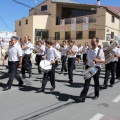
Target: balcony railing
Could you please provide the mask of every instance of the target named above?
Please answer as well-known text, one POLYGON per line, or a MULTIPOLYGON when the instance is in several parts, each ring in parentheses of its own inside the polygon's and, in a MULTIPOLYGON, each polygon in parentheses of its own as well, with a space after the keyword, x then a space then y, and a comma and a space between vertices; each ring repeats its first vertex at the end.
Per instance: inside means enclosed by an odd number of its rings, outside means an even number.
MULTIPOLYGON (((83 17, 88 17, 89 19, 89 23, 93 23, 96 22, 96 15, 88 15, 88 16, 74 17, 72 18, 76 18, 76 24, 82 24, 83 22, 83 17)), ((71 24, 71 18, 66 18, 65 20, 65 24, 71 24)), ((57 23, 57 25, 60 25, 60 18, 57 23)))

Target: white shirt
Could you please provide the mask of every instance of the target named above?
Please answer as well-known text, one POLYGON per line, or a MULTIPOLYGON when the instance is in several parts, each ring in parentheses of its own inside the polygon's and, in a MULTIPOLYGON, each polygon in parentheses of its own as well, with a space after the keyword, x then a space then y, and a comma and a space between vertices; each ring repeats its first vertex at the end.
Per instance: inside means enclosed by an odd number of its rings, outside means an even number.
POLYGON ((102 63, 96 63, 92 60, 95 60, 93 59, 97 57, 97 58, 101 60, 105 60, 105 58, 103 50, 101 48, 98 56, 98 58, 97 56, 98 52, 99 48, 98 47, 93 50, 91 47, 89 50, 88 49, 86 60, 87 58, 87 65, 91 67, 97 66, 101 67, 102 63))
MULTIPOLYGON (((60 49, 60 46, 57 42, 54 46, 54 48, 59 49, 60 49)), ((58 49, 57 51, 59 51, 58 49)))
POLYGON ((78 50, 77 55, 81 55, 83 47, 83 46, 79 47, 78 50))
POLYGON ((45 50, 45 46, 43 45, 39 46, 37 46, 38 51, 38 55, 44 55, 45 50), (40 49, 40 48, 43 50, 42 52, 40 49))
POLYGON ((63 46, 61 49, 61 55, 64 56, 62 55, 66 56, 66 52, 68 52, 66 50, 68 46, 66 44, 64 48, 63 46))
MULTIPOLYGON (((119 56, 120 52, 119 48, 115 47, 114 49, 113 47, 113 50, 117 56, 118 54, 119 56)), ((118 57, 115 57, 113 61, 114 63, 114 61, 118 61, 118 57)))
POLYGON ((4 49, 6 47, 6 43, 5 42, 1 42, 1 47, 4 49))
POLYGON ((73 45, 71 49, 69 45, 67 48, 67 51, 71 52, 70 53, 69 55, 68 53, 68 58, 75 58, 76 57, 76 53, 75 56, 71 51, 72 48, 72 51, 78 52, 78 47, 75 45, 73 45))
POLYGON ((88 46, 83 46, 83 50, 82 48, 83 54, 87 54, 88 48, 88 46))
POLYGON ((8 57, 8 61, 19 61, 19 57, 22 56, 22 50, 20 46, 19 46, 17 42, 16 44, 13 45, 15 46, 9 46, 8 52, 7 53, 8 57))
POLYGON ((27 48, 23 49, 25 54, 31 54, 32 53, 32 49, 30 49, 34 46, 30 43, 32 42, 27 42, 26 44, 25 42, 23 46, 27 46, 27 48))
POLYGON ((59 57, 58 53, 56 49, 52 47, 48 48, 46 50, 46 57, 49 62, 53 62, 51 61, 55 60, 56 57, 59 57))

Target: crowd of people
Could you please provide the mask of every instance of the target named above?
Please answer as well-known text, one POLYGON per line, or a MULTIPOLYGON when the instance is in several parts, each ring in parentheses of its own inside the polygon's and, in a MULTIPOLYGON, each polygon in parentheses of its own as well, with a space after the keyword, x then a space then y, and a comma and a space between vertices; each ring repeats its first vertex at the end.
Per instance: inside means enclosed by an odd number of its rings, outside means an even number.
MULTIPOLYGON (((14 79, 17 75, 17 79, 19 83, 18 86, 22 86, 24 83, 22 79, 26 78, 26 70, 29 75, 29 79, 32 75, 32 67, 31 56, 33 52, 36 53, 36 63, 38 71, 38 74, 41 74, 43 72, 40 65, 40 62, 45 59, 50 62, 51 66, 51 69, 43 74, 43 78, 41 88, 37 90, 39 91, 37 92, 44 92, 48 79, 50 80, 51 86, 50 91, 52 91, 56 88, 55 81, 55 69, 59 64, 59 60, 62 62, 60 74, 61 74, 65 71, 66 72, 68 72, 68 83, 71 84, 74 82, 73 75, 73 71, 75 68, 75 61, 79 62, 77 63, 78 65, 82 59, 83 65, 83 69, 87 70, 86 71, 90 68, 96 68, 97 72, 92 76, 87 79, 86 79, 84 84, 83 89, 80 94, 81 95, 74 100, 77 102, 85 102, 85 100, 87 93, 89 89, 91 79, 93 76, 94 84, 94 88, 95 94, 93 98, 93 100, 99 98, 99 89, 107 89, 108 85, 108 81, 111 73, 110 83, 110 87, 114 87, 115 79, 120 79, 120 50, 119 45, 117 45, 111 49, 112 50, 102 48, 99 44, 99 39, 95 36, 91 41, 91 45, 88 45, 87 41, 83 47, 81 44, 76 45, 74 41, 71 39, 62 41, 62 44, 59 44, 57 40, 38 40, 35 46, 32 45, 31 40, 30 38, 29 40, 29 36, 25 36, 23 41, 16 36, 12 36, 11 39, 8 51, 6 53, 3 60, 3 64, 5 64, 6 59, 8 58, 8 64, 9 68, 8 72, 9 76, 9 79, 6 85, 3 89, 5 91, 11 89, 12 84, 14 79), (105 62, 109 58, 106 56, 110 54, 111 54, 115 57, 111 61, 106 64, 105 65, 105 74, 103 86, 99 84, 99 76, 101 71, 101 67, 105 62), (17 68, 21 68, 22 78, 18 75, 17 68)), ((115 41, 111 40, 109 44, 113 44, 115 41)), ((5 45, 1 45, 2 48, 5 45)))

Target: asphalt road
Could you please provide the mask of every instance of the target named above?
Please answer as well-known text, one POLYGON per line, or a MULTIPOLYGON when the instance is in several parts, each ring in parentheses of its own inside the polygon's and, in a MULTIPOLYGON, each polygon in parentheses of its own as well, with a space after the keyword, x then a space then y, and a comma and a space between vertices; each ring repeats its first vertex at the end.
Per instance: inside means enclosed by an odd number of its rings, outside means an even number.
MULTIPOLYGON (((78 66, 76 62, 76 70, 74 70, 74 82, 71 86, 68 82, 68 75, 67 73, 61 74, 59 74, 61 65, 61 63, 56 70, 56 87, 54 91, 50 93, 50 82, 48 81, 46 88, 45 93, 41 93, 37 92, 38 88, 40 88, 43 74, 39 75, 37 72, 37 66, 33 65, 32 73, 32 77, 30 78, 23 79, 23 80, 25 84, 21 87, 17 87, 18 82, 15 79, 11 90, 7 91, 2 91, 3 88, 6 84, 8 79, 7 72, 8 71, 5 66, 0 65, 0 120, 120 120, 120 81, 116 79, 115 84, 113 87, 114 88, 108 87, 108 89, 101 89, 100 91, 100 95, 99 99, 95 100, 91 100, 94 95, 93 80, 91 80, 91 84, 89 90, 85 103, 75 103, 75 99, 80 93, 83 88, 83 86, 84 80, 82 75, 83 67, 81 62, 78 66)), ((103 84, 104 76, 104 68, 103 66, 102 71, 100 77, 100 82, 101 86, 103 84)))

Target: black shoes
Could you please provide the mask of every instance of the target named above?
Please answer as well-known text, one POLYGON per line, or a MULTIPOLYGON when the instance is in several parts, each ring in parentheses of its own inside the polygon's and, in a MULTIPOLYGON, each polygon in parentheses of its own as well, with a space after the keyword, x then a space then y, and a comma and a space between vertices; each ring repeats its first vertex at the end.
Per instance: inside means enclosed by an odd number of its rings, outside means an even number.
POLYGON ((22 82, 24 81, 20 82, 17 86, 21 86, 25 83, 22 82))
POLYGON ((91 99, 95 100, 99 98, 99 96, 95 96, 91 99))
POLYGON ((42 88, 41 88, 36 91, 38 92, 44 92, 46 90, 42 88))
POLYGON ((107 85, 103 85, 99 88, 103 89, 107 89, 108 86, 107 85))
POLYGON ((68 83, 71 84, 74 82, 69 80, 68 83))
POLYGON ((53 88, 50 88, 50 91, 54 91, 55 87, 51 87, 53 88))
POLYGON ((23 73, 22 76, 25 80, 26 76, 25 73, 24 75, 23 73))
POLYGON ((113 87, 113 84, 110 84, 110 87, 113 87))
POLYGON ((11 87, 7 86, 3 88, 3 91, 6 91, 11 89, 11 87))
POLYGON ((75 100, 76 103, 85 102, 85 98, 83 98, 77 97, 75 100))

